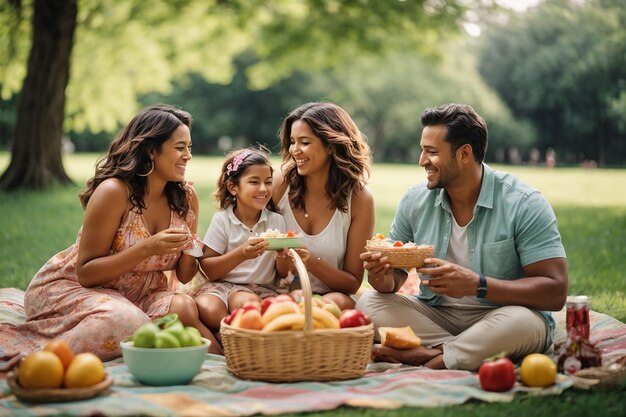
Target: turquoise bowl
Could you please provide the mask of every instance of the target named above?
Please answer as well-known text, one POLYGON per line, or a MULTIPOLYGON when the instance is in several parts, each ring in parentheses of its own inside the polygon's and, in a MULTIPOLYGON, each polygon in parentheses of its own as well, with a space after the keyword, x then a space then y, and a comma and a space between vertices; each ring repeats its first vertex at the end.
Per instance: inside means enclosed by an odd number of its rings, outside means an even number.
POLYGON ((120 342, 124 362, 133 376, 142 384, 155 386, 186 385, 198 374, 207 354, 210 344, 209 340, 202 338, 203 344, 197 346, 178 348, 143 348, 135 347, 132 340, 120 342))

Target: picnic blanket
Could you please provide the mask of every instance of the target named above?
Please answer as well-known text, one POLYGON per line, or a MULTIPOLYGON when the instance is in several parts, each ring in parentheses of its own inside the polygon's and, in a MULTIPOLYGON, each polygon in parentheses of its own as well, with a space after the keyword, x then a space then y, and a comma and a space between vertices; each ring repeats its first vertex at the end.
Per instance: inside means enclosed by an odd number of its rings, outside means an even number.
MULTIPOLYGON (((268 383, 242 380, 227 372, 224 357, 208 354, 200 372, 188 386, 151 387, 138 384, 120 358, 106 363, 107 372, 114 377, 114 385, 100 396, 82 401, 48 404, 28 404, 17 400, 10 390, 5 379, 0 379, 0 416, 99 415, 122 416, 138 415, 157 416, 245 416, 257 414, 273 415, 287 413, 332 410, 342 405, 386 409, 404 407, 431 407, 461 404, 473 399, 488 402, 509 402, 517 395, 557 395, 572 386, 571 378, 559 374, 556 384, 548 388, 527 388, 517 384, 511 391, 503 393, 486 392, 480 388, 477 373, 454 370, 440 370, 384 363, 369 363, 364 377, 346 381, 322 383, 316 382, 282 383, 268 383)), ((612 362, 626 354, 626 325, 604 314, 591 312, 592 339, 603 353, 605 362, 612 362)), ((23 302, 23 292, 15 289, 0 289, 0 322, 17 323, 24 320, 18 308, 23 302)), ((564 338, 564 312, 555 313, 558 329, 563 329, 557 335, 557 341, 564 338)))

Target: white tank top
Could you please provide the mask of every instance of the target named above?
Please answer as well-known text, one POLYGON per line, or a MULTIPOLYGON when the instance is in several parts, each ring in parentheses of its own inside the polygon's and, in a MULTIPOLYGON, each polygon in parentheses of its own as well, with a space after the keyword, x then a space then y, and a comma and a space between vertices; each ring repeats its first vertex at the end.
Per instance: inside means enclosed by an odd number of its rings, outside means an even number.
MULTIPOLYGON (((327 263, 337 267, 337 269, 342 269, 346 250, 348 233, 351 222, 351 195, 348 199, 348 209, 345 213, 336 209, 329 223, 322 232, 316 235, 310 235, 305 233, 297 222, 290 205, 288 195, 289 189, 287 189, 278 204, 278 209, 284 218, 287 230, 292 230, 302 236, 302 243, 310 252, 312 257, 319 257, 327 263)), ((324 294, 333 291, 321 281, 313 274, 309 272, 309 278, 311 282, 312 292, 319 294, 324 294)))

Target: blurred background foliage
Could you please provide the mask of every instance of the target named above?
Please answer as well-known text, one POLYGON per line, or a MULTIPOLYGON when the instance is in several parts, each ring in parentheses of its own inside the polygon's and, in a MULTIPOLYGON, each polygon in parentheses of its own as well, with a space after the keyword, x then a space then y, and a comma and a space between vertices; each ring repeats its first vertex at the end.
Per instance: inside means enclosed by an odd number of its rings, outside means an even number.
MULTIPOLYGON (((548 149, 554 149, 560 164, 622 165, 626 159, 626 0, 544 0, 523 12, 515 12, 489 0, 415 0, 393 1, 358 0, 171 0, 131 0, 123 2, 100 0, 78 0, 78 15, 65 104, 64 134, 76 151, 102 152, 123 124, 143 106, 155 102, 168 102, 191 112, 195 119, 192 135, 195 154, 220 155, 234 147, 260 143, 278 153, 277 132, 282 119, 293 106, 309 101, 328 100, 338 103, 350 113, 367 136, 377 162, 412 162, 417 160, 421 113, 424 108, 450 102, 470 103, 487 120, 490 130, 489 162, 529 163, 531 149, 538 151, 541 164, 548 149)), ((0 0, 0 149, 11 149, 18 101, 28 59, 34 0, 0 0)))

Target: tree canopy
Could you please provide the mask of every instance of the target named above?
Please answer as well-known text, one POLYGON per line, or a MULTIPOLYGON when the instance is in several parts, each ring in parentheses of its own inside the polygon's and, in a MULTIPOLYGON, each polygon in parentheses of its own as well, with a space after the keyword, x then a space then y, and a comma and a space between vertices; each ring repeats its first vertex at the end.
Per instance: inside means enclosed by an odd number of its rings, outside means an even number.
POLYGON ((60 147, 62 131, 53 128, 46 134, 42 128, 44 121, 62 121, 66 130, 80 131, 86 129, 96 132, 110 130, 136 112, 141 94, 171 91, 174 80, 183 80, 191 73, 201 74, 208 81, 226 83, 234 74, 233 59, 243 53, 251 53, 260 59, 248 71, 249 83, 256 88, 267 87, 298 69, 317 69, 328 68, 350 60, 360 54, 402 49, 422 53, 429 51, 433 42, 446 33, 457 29, 464 12, 471 3, 466 0, 380 2, 376 0, 266 0, 262 1, 226 0, 176 0, 165 2, 154 0, 131 0, 123 2, 107 2, 95 0, 73 0, 69 3, 51 3, 44 0, 12 0, 0 8, 0 22, 7 23, 0 47, 0 57, 6 58, 0 76, 2 97, 7 100, 21 88, 20 102, 53 101, 55 105, 41 110, 19 104, 10 166, 0 179, 4 187, 9 189, 22 187, 43 188, 57 179, 67 181, 61 165, 60 147), (32 57, 45 56, 47 49, 41 41, 47 37, 68 45, 72 55, 34 67, 32 57), (73 9, 75 31, 50 31, 70 4, 73 9), (62 77, 52 83, 50 90, 38 95, 38 79, 56 74, 58 68, 70 72, 69 83, 62 77), (45 142, 53 146, 45 152, 29 155, 26 150, 33 147, 44 149, 45 142), (24 50, 30 50, 27 72, 25 55, 24 50), (32 33, 31 48, 17 48, 26 45, 32 33), (46 22, 37 19, 37 15, 46 15, 46 22), (15 79, 25 79, 22 87, 15 79))
POLYGON ((545 0, 535 9, 523 15, 514 15, 506 22, 494 22, 487 31, 479 62, 479 69, 485 80, 495 88, 516 116, 532 120, 539 133, 538 146, 555 148, 572 161, 580 159, 593 159, 601 163, 623 163, 626 152, 626 114, 625 110, 626 96, 626 12, 623 0, 588 0, 583 2, 572 0, 545 0))

